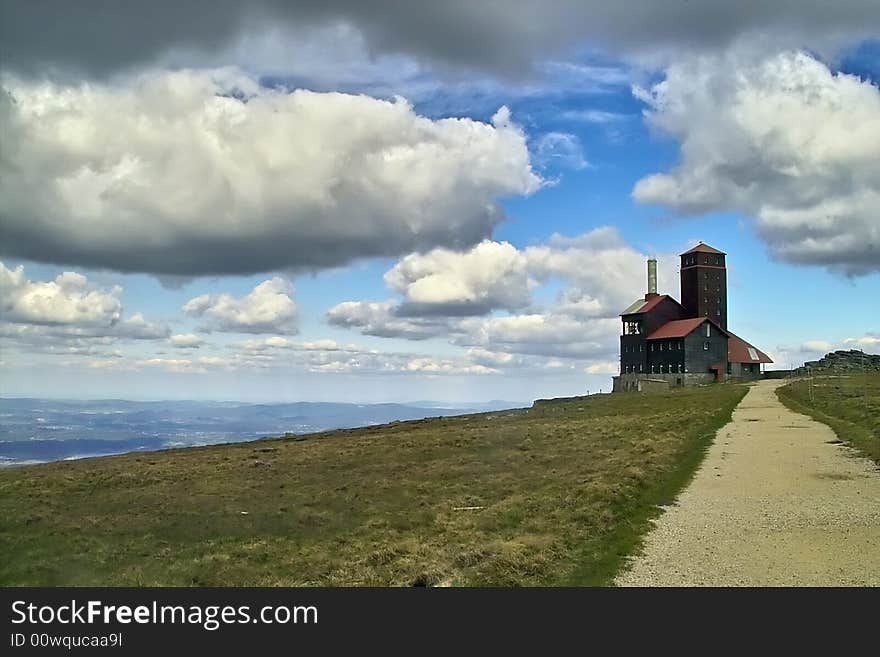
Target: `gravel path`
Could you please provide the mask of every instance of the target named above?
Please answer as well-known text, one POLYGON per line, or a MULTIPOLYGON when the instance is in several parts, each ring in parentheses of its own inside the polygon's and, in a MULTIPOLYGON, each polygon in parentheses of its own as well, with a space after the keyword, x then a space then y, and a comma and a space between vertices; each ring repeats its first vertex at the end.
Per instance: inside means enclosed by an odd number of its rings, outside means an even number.
POLYGON ((732 421, 720 430, 696 476, 674 505, 667 508, 647 537, 643 554, 632 559, 631 568, 617 577, 617 586, 880 586, 880 471, 872 462, 839 443, 831 428, 785 408, 778 400, 774 390, 785 381, 763 381, 753 386, 733 413, 732 421))

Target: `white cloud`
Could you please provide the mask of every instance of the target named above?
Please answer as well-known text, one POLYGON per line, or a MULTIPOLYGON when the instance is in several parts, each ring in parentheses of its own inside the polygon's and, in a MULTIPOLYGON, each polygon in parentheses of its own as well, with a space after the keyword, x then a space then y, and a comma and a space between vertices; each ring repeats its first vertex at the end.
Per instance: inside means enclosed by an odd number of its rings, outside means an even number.
POLYGON ((561 113, 560 118, 567 120, 586 123, 599 124, 606 124, 619 122, 628 119, 629 115, 613 112, 591 109, 593 110, 567 110, 561 113))
POLYGON ((801 352, 806 352, 810 353, 815 352, 819 352, 826 353, 832 350, 833 346, 831 343, 823 340, 808 340, 801 344, 800 349, 801 352))
POLYGON ((183 349, 198 348, 202 346, 205 342, 202 338, 194 334, 178 334, 170 336, 169 340, 170 344, 174 347, 183 349))
POLYGON ((551 312, 541 314, 515 315, 482 319, 465 320, 460 324, 461 333, 452 337, 454 344, 479 346, 494 351, 556 357, 591 359, 611 354, 617 349, 616 338, 619 331, 619 320, 615 318, 582 320, 551 312))
MULTIPOLYGON (((435 251, 405 258, 385 275, 386 283, 405 297, 402 302, 390 300, 384 302, 350 301, 337 305, 326 316, 331 324, 360 330, 365 335, 421 340, 432 337, 444 337, 456 345, 473 348, 468 353, 472 361, 489 367, 510 366, 537 366, 535 362, 498 360, 503 354, 512 359, 514 354, 575 359, 607 358, 616 352, 620 312, 645 292, 645 256, 625 243, 614 228, 602 227, 573 238, 554 235, 547 244, 519 250, 507 243, 485 242, 466 252, 435 251), (564 283, 556 301, 544 308, 529 297, 537 281, 548 284, 552 279, 564 283), (507 316, 496 314, 499 310, 513 311, 507 316), (465 311, 482 317, 464 317, 465 311)), ((677 294, 676 257, 660 257, 661 291, 677 294)))
POLYGON ((382 302, 350 301, 338 304, 329 310, 326 315, 329 324, 347 328, 358 328, 362 334, 380 337, 397 337, 412 340, 422 340, 448 333, 451 323, 446 318, 438 317, 421 318, 417 317, 398 317, 396 313, 398 305, 394 300, 382 302))
POLYGON ((256 333, 296 333, 297 308, 292 298, 293 288, 289 282, 276 276, 259 284, 250 293, 240 298, 235 298, 227 294, 212 295, 206 294, 193 298, 182 307, 186 314, 208 320, 206 329, 227 332, 256 333))
POLYGON ((880 333, 869 333, 857 338, 848 338, 843 340, 843 345, 849 348, 863 349, 867 352, 875 350, 880 350, 880 333))
POLYGON ((51 281, 32 281, 27 278, 23 266, 10 270, 0 262, 0 340, 23 351, 56 355, 80 355, 118 357, 118 350, 107 350, 119 341, 134 340, 159 340, 167 338, 171 333, 167 326, 147 321, 140 312, 125 318, 123 314, 122 288, 118 286, 101 290, 80 273, 64 272, 51 281))
POLYGON ((612 361, 597 361, 584 368, 585 373, 594 375, 599 374, 614 375, 619 372, 619 363, 612 361))
POLYGON ((0 318, 4 321, 43 325, 111 326, 120 321, 122 315, 121 288, 117 286, 107 291, 102 291, 90 285, 86 276, 73 272, 64 272, 49 282, 36 282, 28 280, 21 265, 12 271, 0 262, 0 311, 0 318))
POLYGON ((577 136, 569 133, 555 132, 549 132, 536 139, 532 148, 536 163, 545 168, 553 167, 580 170, 587 167, 588 163, 584 155, 581 143, 577 136))
POLYGON ((384 275, 384 281, 389 288, 403 295, 404 301, 398 312, 402 315, 468 315, 483 314, 495 308, 517 309, 529 304, 529 284, 525 256, 507 242, 484 241, 463 254, 444 249, 436 249, 425 254, 412 254, 403 259, 384 275))
POLYGON ((152 72, 124 83, 65 86, 49 82, 31 82, 5 77, 0 95, 0 121, 3 125, 3 157, 0 161, 0 214, 5 230, 0 252, 39 261, 56 261, 165 275, 197 275, 340 266, 360 257, 391 256, 442 246, 464 248, 486 238, 503 216, 497 197, 533 193, 543 182, 531 169, 525 136, 503 107, 489 125, 464 118, 433 120, 417 115, 405 100, 385 101, 362 95, 267 89, 251 76, 225 69, 209 71, 152 72))
POLYGON ((738 49, 728 55, 693 58, 670 67, 664 80, 648 91, 636 91, 650 107, 647 118, 651 125, 681 141, 681 164, 669 171, 639 180, 632 193, 637 201, 664 205, 684 214, 734 210, 753 216, 757 231, 777 257, 793 263, 822 265, 854 275, 880 270, 880 224, 877 220, 880 191, 880 90, 870 82, 851 75, 831 72, 825 64, 802 52, 788 52, 758 60, 738 49))

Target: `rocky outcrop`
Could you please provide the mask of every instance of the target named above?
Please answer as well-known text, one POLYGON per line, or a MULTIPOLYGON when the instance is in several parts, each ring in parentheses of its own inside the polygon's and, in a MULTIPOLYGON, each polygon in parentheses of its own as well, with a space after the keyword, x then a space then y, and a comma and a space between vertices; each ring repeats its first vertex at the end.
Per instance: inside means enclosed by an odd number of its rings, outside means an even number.
POLYGON ((880 355, 869 354, 856 350, 839 350, 827 354, 819 360, 805 362, 804 367, 814 370, 841 371, 862 371, 863 368, 867 370, 876 371, 880 371, 880 355))

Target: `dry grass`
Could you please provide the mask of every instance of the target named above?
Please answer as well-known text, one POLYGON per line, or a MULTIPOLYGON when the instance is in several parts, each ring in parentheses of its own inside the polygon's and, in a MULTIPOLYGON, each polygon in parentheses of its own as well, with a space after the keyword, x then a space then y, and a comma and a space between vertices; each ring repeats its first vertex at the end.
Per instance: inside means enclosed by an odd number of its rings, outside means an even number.
POLYGON ((778 389, 777 393, 781 401, 794 411, 806 414, 830 426, 841 440, 854 447, 880 464, 880 373, 871 372, 813 377, 811 398, 809 379, 800 379, 778 389))
POLYGON ((650 395, 603 395, 538 405, 534 409, 420 421, 239 444, 126 455, 8 469, 0 473, 0 583, 7 585, 525 585, 610 582, 624 555, 634 548, 659 504, 670 501, 692 474, 715 430, 725 423, 746 389, 727 385, 650 395))

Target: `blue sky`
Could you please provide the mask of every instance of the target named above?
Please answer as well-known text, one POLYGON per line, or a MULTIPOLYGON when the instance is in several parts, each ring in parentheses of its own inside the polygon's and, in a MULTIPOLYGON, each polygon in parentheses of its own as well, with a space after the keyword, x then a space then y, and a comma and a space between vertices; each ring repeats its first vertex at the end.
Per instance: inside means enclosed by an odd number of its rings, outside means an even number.
POLYGON ((644 258, 661 258, 661 291, 679 296, 675 256, 700 240, 727 252, 731 329, 768 352, 781 369, 840 347, 880 352, 880 224, 873 203, 880 198, 880 88, 880 41, 854 1, 824 31, 822 7, 815 8, 815 24, 790 25, 772 13, 719 30, 716 41, 703 41, 704 26, 663 26, 644 43, 631 36, 645 26, 609 15, 608 29, 623 36, 618 46, 585 28, 562 30, 564 44, 539 35, 566 18, 548 16, 517 46, 517 16, 477 27, 488 45, 463 54, 440 39, 447 16, 437 16, 437 38, 413 45, 399 33, 401 16, 372 21, 340 2, 340 18, 260 25, 230 15, 219 46, 197 30, 138 44, 132 60, 115 70, 100 50, 113 44, 85 39, 72 18, 65 49, 13 42, 1 75, 8 100, 0 109, 9 156, 3 159, 0 349, 0 394, 76 398, 389 401, 527 400, 609 389, 617 358, 618 313, 644 290, 644 258))

